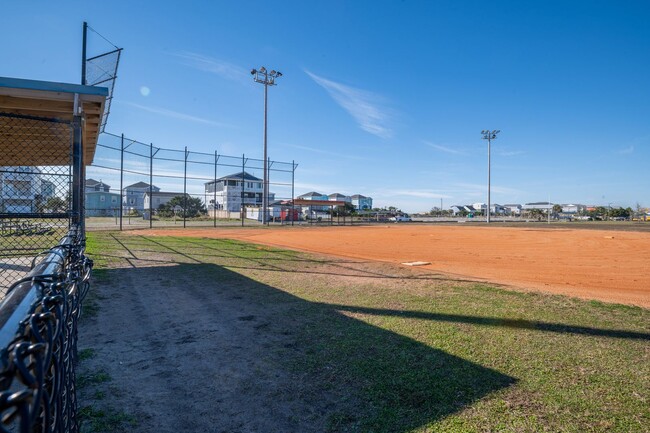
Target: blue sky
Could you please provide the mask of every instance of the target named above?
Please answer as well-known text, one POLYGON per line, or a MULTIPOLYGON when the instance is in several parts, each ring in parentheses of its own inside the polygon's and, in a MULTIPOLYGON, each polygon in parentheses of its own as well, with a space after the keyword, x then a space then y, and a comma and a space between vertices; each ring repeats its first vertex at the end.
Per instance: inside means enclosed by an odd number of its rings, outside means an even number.
MULTIPOLYGON (((80 72, 81 23, 85 21, 124 50, 108 131, 162 147, 262 157, 263 87, 251 81, 250 68, 262 66, 283 71, 277 87, 269 89, 269 158, 297 162, 296 194, 312 191, 371 195, 376 206, 394 205, 408 211, 425 211, 434 206, 486 201, 487 147, 479 132, 487 128, 503 131, 492 145, 492 203, 522 203, 535 201, 632 206, 650 206, 650 25, 650 4, 646 1, 284 1, 86 2, 7 1, 3 6, 0 76, 78 83, 80 72)), ((91 32, 89 49, 93 55, 112 48, 91 32)))

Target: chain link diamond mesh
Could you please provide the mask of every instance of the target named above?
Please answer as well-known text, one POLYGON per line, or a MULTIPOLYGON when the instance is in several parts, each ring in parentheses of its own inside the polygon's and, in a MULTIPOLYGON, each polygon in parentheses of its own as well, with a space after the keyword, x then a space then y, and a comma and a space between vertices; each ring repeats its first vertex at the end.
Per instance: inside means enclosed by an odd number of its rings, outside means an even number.
POLYGON ((0 155, 0 299, 11 284, 25 275, 31 268, 33 259, 41 252, 49 249, 65 236, 69 229, 71 204, 70 192, 72 159, 71 155, 72 129, 70 123, 24 116, 9 115, 0 113, 0 148, 10 150, 0 155), (62 153, 61 144, 71 147, 62 153))

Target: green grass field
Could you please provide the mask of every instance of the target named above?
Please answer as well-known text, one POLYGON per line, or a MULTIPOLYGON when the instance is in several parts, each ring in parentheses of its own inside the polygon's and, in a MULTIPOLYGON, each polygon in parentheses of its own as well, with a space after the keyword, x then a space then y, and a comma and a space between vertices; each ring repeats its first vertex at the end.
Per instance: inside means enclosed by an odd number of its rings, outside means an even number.
MULTIPOLYGON (((236 241, 128 235, 106 232, 88 234, 88 254, 94 259, 102 279, 116 280, 128 269, 166 263, 165 275, 191 275, 193 280, 211 282, 217 291, 220 285, 237 284, 246 300, 280 310, 286 306, 292 314, 278 314, 268 330, 290 328, 292 341, 277 349, 291 375, 301 378, 305 400, 311 401, 313 394, 328 391, 337 402, 323 409, 327 431, 374 432, 650 432, 650 310, 545 294, 517 292, 386 264, 338 259, 252 245, 236 241)), ((166 284, 173 290, 184 290, 169 277, 166 284)))

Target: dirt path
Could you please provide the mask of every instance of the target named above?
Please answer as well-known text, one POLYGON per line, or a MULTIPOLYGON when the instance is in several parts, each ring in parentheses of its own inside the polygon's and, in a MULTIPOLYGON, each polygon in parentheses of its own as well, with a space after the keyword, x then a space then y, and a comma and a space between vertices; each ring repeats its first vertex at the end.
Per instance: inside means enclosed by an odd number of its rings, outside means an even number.
POLYGON ((602 301, 650 307, 650 233, 597 230, 436 226, 394 225, 363 227, 288 227, 265 229, 220 229, 147 230, 136 233, 163 236, 182 236, 238 239, 256 243, 340 256, 398 263, 409 261, 427 261, 432 263, 425 268, 453 275, 474 278, 519 287, 602 301))
POLYGON ((98 370, 111 380, 80 391, 82 404, 112 404, 104 400, 93 403, 99 393, 118 397, 120 412, 127 414, 135 421, 126 431, 141 433, 209 432, 230 433, 248 433, 319 432, 324 430, 323 423, 312 420, 332 396, 315 393, 283 365, 282 350, 295 344, 291 320, 278 321, 277 317, 292 317, 297 314, 291 300, 283 299, 269 304, 267 288, 207 264, 170 266, 134 261, 135 268, 109 271, 106 280, 93 283, 94 294, 100 297, 100 313, 81 327, 80 341, 83 347, 92 347, 97 356, 81 363, 80 374, 92 377, 98 370))

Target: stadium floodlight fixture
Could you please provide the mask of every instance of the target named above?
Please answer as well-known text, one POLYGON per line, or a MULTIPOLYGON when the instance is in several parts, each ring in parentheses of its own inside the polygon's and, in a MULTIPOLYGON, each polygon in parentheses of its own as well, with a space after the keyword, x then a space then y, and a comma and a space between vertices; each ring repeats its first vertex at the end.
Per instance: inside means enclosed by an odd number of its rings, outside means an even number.
POLYGON ((496 139, 498 134, 502 131, 498 130, 484 130, 481 131, 482 139, 488 140, 488 174, 487 197, 487 206, 486 213, 487 217, 486 221, 489 225, 490 222, 491 206, 490 198, 491 200, 490 194, 491 172, 491 140, 496 139))
POLYGON ((283 75, 278 71, 272 70, 268 73, 266 68, 263 66, 258 69, 252 69, 251 74, 256 82, 264 85, 264 127, 263 150, 263 197, 262 204, 263 210, 262 212, 263 224, 268 224, 268 220, 267 216, 268 210, 269 183, 268 168, 267 143, 267 118, 268 85, 272 86, 276 85, 275 79, 283 75))

